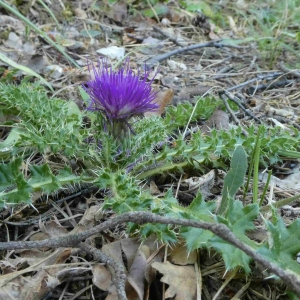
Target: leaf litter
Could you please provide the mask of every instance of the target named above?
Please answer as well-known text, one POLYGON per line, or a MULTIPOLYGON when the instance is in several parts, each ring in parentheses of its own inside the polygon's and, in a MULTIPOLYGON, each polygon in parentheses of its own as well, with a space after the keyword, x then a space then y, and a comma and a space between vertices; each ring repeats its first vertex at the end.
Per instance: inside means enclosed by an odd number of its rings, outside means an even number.
MULTIPOLYGON (((86 60, 97 61, 99 54, 108 57, 116 63, 130 53, 130 63, 142 68, 149 60, 155 61, 158 56, 175 50, 174 54, 156 63, 160 75, 154 84, 160 90, 157 100, 159 112, 149 114, 163 115, 167 106, 185 101, 196 103, 196 97, 210 93, 216 96, 219 89, 230 89, 244 106, 244 111, 233 110, 242 125, 250 124, 251 116, 247 113, 251 108, 254 114, 266 123, 271 122, 287 127, 298 123, 299 82, 300 73, 284 66, 293 66, 298 56, 292 51, 280 50, 281 44, 274 44, 273 54, 266 54, 258 51, 257 47, 247 41, 251 32, 233 15, 233 11, 223 9, 221 22, 206 2, 196 9, 192 5, 201 5, 188 0, 183 8, 175 1, 151 5, 151 1, 124 2, 102 1, 99 6, 93 1, 74 1, 71 5, 65 1, 54 2, 47 4, 58 20, 60 28, 56 27, 48 13, 39 5, 20 7, 24 14, 34 18, 37 24, 87 72, 86 60), (186 52, 175 52, 182 47, 222 39, 225 47, 206 47, 203 51, 196 48, 186 52), (223 27, 220 23, 225 22, 229 23, 223 27), (276 65, 277 60, 285 63, 276 65), (195 12, 198 8, 204 13, 195 12)), ((241 289, 250 299, 270 299, 266 296, 272 289, 272 299, 288 299, 282 287, 264 277, 254 268, 249 280, 245 275, 238 272, 228 273, 218 254, 211 250, 208 254, 201 250, 188 253, 185 246, 179 244, 168 248, 150 238, 141 243, 139 239, 127 237, 124 228, 118 228, 113 232, 106 232, 89 240, 126 269, 127 278, 126 289, 128 299, 196 299, 198 283, 204 279, 203 292, 205 299, 232 299, 241 289), (150 287, 160 281, 168 285, 164 295, 161 287, 152 292, 150 287), (196 270, 199 260, 201 275, 196 270), (247 281, 259 282, 247 286, 247 281)), ((111 277, 112 271, 109 267, 96 263, 90 258, 74 248, 49 249, 42 248, 31 250, 15 250, 4 255, 0 263, 2 274, 0 278, 0 299, 66 299, 80 297, 79 289, 87 294, 84 299, 92 299, 94 293, 102 299, 117 299, 117 293, 111 277), (85 282, 94 284, 99 289, 93 291, 85 282)), ((33 31, 26 34, 24 23, 9 14, 0 16, 1 37, 2 43, 0 51, 4 56, 1 63, 7 72, 2 74, 2 80, 13 70, 8 59, 15 61, 42 76, 62 98, 80 101, 77 85, 84 73, 79 73, 68 60, 46 43, 42 36, 33 31)), ((35 210, 28 206, 20 209, 7 218, 7 212, 1 212, 10 229, 20 239, 40 240, 82 231, 94 226, 96 222, 111 217, 98 205, 99 199, 89 192, 85 198, 81 193, 73 203, 56 206, 54 211, 45 218, 38 216, 35 222, 29 222, 25 227, 20 223, 26 219, 31 220, 35 210), (87 205, 95 204, 88 209, 87 205)), ((273 197, 278 198, 299 194, 297 183, 299 176, 298 160, 292 160, 273 167, 278 170, 272 178, 273 197)), ((186 171, 185 178, 161 178, 154 182, 156 194, 162 195, 171 187, 185 193, 187 183, 189 192, 203 177, 186 171)), ((208 134, 213 127, 228 129, 237 125, 229 121, 230 116, 217 108, 210 118, 200 126, 205 126, 202 130, 208 134)), ((207 185, 206 196, 217 195, 223 180, 211 180, 207 185)), ((288 225, 295 217, 297 206, 284 206, 285 221, 288 225)), ((250 3, 237 0, 237 9, 251 14, 250 3)), ((26 73, 20 72, 12 76, 16 84, 26 73)), ((285 231, 283 224, 277 223, 278 231, 285 231)), ((275 228, 271 239, 275 242, 277 237, 275 228)), ((263 223, 257 219, 258 229, 263 223)))

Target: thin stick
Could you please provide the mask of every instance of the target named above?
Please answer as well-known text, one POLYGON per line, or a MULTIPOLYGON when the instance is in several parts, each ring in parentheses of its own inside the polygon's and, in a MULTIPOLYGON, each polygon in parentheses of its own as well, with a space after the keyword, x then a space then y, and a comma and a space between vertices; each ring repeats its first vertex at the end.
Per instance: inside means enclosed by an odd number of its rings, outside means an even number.
POLYGON ((288 286, 292 290, 300 297, 300 278, 293 272, 283 269, 260 254, 256 250, 239 240, 227 226, 221 223, 214 223, 182 219, 169 218, 146 212, 129 212, 108 220, 88 230, 75 234, 70 234, 40 241, 26 241, 8 242, 0 243, 0 250, 19 249, 27 249, 47 247, 55 248, 62 247, 78 247, 79 243, 84 240, 93 235, 98 234, 106 229, 113 228, 120 224, 130 222, 138 224, 153 223, 184 226, 198 228, 211 231, 219 237, 241 250, 271 272, 280 277, 288 286))

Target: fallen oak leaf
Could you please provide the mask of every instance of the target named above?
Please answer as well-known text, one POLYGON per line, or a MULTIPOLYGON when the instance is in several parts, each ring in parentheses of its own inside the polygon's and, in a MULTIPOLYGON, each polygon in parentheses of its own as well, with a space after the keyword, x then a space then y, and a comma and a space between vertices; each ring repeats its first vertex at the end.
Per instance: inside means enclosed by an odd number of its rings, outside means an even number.
POLYGON ((175 297, 174 300, 196 300, 196 274, 193 266, 178 266, 174 265, 167 261, 162 263, 154 262, 151 266, 163 274, 161 281, 169 285, 169 287, 165 294, 165 298, 175 297))

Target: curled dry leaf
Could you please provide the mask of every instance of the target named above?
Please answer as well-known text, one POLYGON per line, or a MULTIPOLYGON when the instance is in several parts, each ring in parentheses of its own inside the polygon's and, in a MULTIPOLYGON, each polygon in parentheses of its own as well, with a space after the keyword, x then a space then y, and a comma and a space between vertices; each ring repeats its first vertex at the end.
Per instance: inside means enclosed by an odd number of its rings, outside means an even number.
POLYGON ((161 281, 169 285, 169 287, 165 294, 165 298, 175 297, 174 300, 195 300, 196 294, 196 274, 193 266, 178 266, 174 265, 167 261, 162 263, 154 262, 151 266, 163 274, 161 281))
POLYGON ((151 195, 157 195, 161 194, 161 192, 158 188, 154 181, 152 181, 150 182, 149 191, 151 195))
MULTIPOLYGON (((127 298, 130 300, 141 300, 145 298, 144 292, 148 293, 151 283, 154 278, 154 273, 150 264, 154 261, 161 261, 163 257, 162 251, 159 251, 161 244, 155 242, 155 239, 151 238, 147 239, 141 247, 139 239, 134 238, 132 239, 122 239, 122 240, 107 244, 102 247, 102 251, 116 262, 123 265, 125 272, 127 267, 129 271, 128 274, 128 280, 126 284, 126 288, 127 298), (126 266, 123 261, 124 253, 126 258, 126 266), (150 254, 151 256, 150 261, 149 260, 150 254)), ((115 287, 112 281, 111 276, 112 269, 99 265, 98 265, 93 268, 93 283, 102 290, 110 292, 106 299, 109 300, 117 299, 115 287)))
MULTIPOLYGON (((128 281, 133 288, 135 293, 138 295, 139 300, 143 300, 144 298, 145 282, 145 272, 147 265, 147 259, 150 255, 150 250, 146 245, 142 245, 137 251, 132 265, 130 269, 129 274, 127 278, 128 281)), ((131 294, 132 295, 128 294, 128 298, 131 299, 134 297, 132 292, 131 290, 131 294)))
POLYGON ((200 177, 192 177, 182 180, 182 184, 181 182, 182 187, 187 187, 188 190, 183 192, 188 192, 195 195, 200 191, 202 195, 203 199, 205 199, 211 194, 210 191, 214 184, 215 178, 215 170, 211 170, 211 171, 205 174, 200 177))
POLYGON ((145 117, 149 117, 154 115, 159 116, 161 116, 164 112, 167 106, 172 103, 174 92, 172 89, 166 89, 168 90, 159 91, 157 95, 157 97, 155 101, 159 106, 160 107, 156 110, 152 112, 149 112, 145 113, 145 117))
POLYGON ((101 290, 109 292, 109 294, 106 298, 106 300, 112 299, 116 299, 118 298, 116 289, 112 282, 111 273, 112 272, 109 272, 105 266, 101 265, 98 265, 94 266, 92 271, 93 273, 93 283, 101 290))

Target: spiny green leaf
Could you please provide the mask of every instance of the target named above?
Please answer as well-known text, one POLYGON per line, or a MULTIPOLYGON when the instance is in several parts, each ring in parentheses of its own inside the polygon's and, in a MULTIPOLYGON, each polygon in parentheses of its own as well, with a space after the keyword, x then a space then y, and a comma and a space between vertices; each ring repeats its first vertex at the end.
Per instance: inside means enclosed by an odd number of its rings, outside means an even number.
POLYGON ((9 204, 31 203, 31 194, 32 192, 41 190, 48 194, 57 191, 60 187, 64 185, 77 183, 81 180, 86 180, 89 178, 73 175, 69 168, 64 168, 56 177, 51 171, 48 165, 45 164, 40 166, 32 166, 30 170, 31 171, 31 175, 28 180, 24 178, 21 168, 22 164, 22 158, 20 157, 6 164, 0 164, 0 207, 3 207, 9 204))
MULTIPOLYGON (((213 220, 212 216, 212 212, 216 206, 216 202, 205 202, 200 192, 194 199, 190 206, 184 209, 184 217, 188 219, 199 220, 210 222, 214 221, 213 220)), ((187 227, 181 227, 180 234, 185 240, 189 251, 191 251, 199 248, 206 247, 206 243, 215 235, 210 231, 197 228, 187 227)))
POLYGON ((2 206, 4 202, 7 205, 13 205, 21 203, 25 203, 30 204, 31 202, 31 196, 30 194, 32 190, 32 188, 25 180, 22 174, 19 174, 15 179, 16 189, 15 189, 11 192, 3 195, 3 198, 1 194, 0 197, 0 206, 2 206))
POLYGON ((253 222, 257 217, 259 213, 259 205, 255 204, 248 205, 244 207, 241 201, 236 200, 231 202, 229 208, 226 213, 226 218, 228 221, 227 225, 228 225, 231 230, 241 238, 244 236, 246 231, 251 230, 255 228, 253 222))
POLYGON ((145 224, 140 227, 140 233, 143 238, 145 238, 153 234, 157 237, 157 239, 169 244, 174 243, 177 241, 176 235, 174 231, 169 228, 169 225, 163 224, 145 224))
MULTIPOLYGON (((246 231, 254 228, 255 227, 253 223, 254 219, 257 217, 259 210, 259 206, 256 204, 249 205, 244 208, 240 201, 234 200, 236 201, 232 201, 226 214, 226 217, 216 216, 217 221, 224 224, 241 240, 253 248, 257 248, 256 243, 250 240, 245 234, 246 231)), ((250 259, 244 252, 238 249, 222 239, 216 236, 215 236, 208 242, 209 246, 213 247, 221 253, 225 263, 227 270, 232 269, 236 267, 240 267, 244 268, 245 272, 248 273, 251 271, 249 265, 250 259)))
POLYGON ((41 153, 49 151, 56 153, 60 151, 68 156, 76 154, 79 156, 83 156, 84 140, 87 136, 87 130, 82 129, 82 121, 83 115, 75 103, 70 101, 66 101, 54 98, 50 100, 47 95, 45 89, 23 83, 17 87, 8 83, 8 85, 0 83, 0 100, 2 104, 0 110, 5 115, 15 115, 15 120, 19 120, 13 126, 17 127, 13 130, 19 134, 11 143, 11 147, 18 148, 32 148, 36 147, 41 153))
POLYGON ((31 190, 32 190, 31 186, 27 184, 22 173, 20 169, 22 164, 22 158, 18 158, 6 164, 0 164, 0 207, 4 207, 8 204, 29 203, 31 199, 30 194, 31 190))
POLYGON ((6 164, 0 164, 0 192, 1 192, 15 184, 15 180, 18 176, 20 174, 20 170, 22 162, 22 160, 21 158, 17 158, 17 159, 10 162, 6 164))
POLYGON ((300 253, 300 219, 295 220, 287 229, 282 218, 279 216, 277 220, 274 225, 272 222, 266 221, 266 225, 270 235, 268 242, 260 247, 258 250, 259 253, 263 255, 269 260, 274 262, 284 269, 288 269, 300 275, 300 265, 296 261, 296 256, 299 251, 300 253))
POLYGON ((235 268, 238 267, 242 267, 245 271, 246 273, 250 273, 251 270, 249 266, 250 260, 251 260, 249 256, 248 256, 242 251, 234 246, 223 240, 217 237, 215 237, 211 239, 209 244, 214 248, 220 253, 221 253, 225 263, 226 269, 226 270, 230 270, 235 268))
POLYGON ((31 168, 31 178, 28 182, 32 185, 34 185, 38 183, 40 184, 42 190, 47 194, 49 194, 59 189, 60 187, 59 181, 57 179, 52 173, 48 165, 45 164, 40 166, 34 166, 34 164, 31 168))

